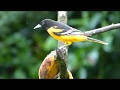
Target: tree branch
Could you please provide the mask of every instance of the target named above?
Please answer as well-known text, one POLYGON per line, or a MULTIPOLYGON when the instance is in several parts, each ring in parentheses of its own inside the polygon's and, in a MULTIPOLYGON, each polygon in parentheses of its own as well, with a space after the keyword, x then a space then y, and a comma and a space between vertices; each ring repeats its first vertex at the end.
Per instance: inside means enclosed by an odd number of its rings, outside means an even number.
POLYGON ((57 58, 58 59, 56 59, 58 63, 59 67, 60 80, 61 79, 68 79, 67 66, 67 65, 64 59, 65 59, 64 54, 62 50, 58 48, 57 50, 56 48, 57 58))
POLYGON ((116 29, 120 28, 120 23, 116 23, 118 24, 111 24, 111 25, 100 28, 88 31, 85 31, 84 34, 88 35, 86 36, 91 36, 102 33, 108 31, 115 29, 116 29))
MULTIPOLYGON (((66 47, 64 46, 64 42, 58 41, 58 49, 56 51, 58 55, 57 61, 59 66, 59 71, 61 80, 62 79, 68 79, 67 66, 67 61, 68 51, 68 47, 66 47), (61 56, 60 57, 60 55, 61 55, 61 56)), ((58 21, 62 22, 67 24, 67 11, 58 11, 58 21)))
MULTIPOLYGON (((63 22, 63 23, 67 24, 67 12, 65 11, 58 11, 58 20, 59 22, 63 22)), ((64 45, 64 42, 58 41, 58 47, 60 47, 64 45)))

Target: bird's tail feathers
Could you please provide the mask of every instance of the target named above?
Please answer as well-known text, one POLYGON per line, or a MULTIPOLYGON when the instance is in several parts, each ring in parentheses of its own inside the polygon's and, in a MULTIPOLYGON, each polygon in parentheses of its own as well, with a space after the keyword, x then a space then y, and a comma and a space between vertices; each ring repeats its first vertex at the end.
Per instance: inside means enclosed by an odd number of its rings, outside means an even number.
POLYGON ((105 42, 100 40, 88 37, 88 41, 100 43, 101 44, 107 45, 109 44, 105 42))

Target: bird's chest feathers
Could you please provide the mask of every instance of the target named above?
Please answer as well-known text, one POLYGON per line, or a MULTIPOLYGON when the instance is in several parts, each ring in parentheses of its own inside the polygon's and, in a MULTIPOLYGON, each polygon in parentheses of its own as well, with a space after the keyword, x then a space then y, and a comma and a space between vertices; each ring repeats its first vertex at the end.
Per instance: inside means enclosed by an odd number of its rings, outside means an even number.
POLYGON ((87 39, 87 37, 82 35, 63 35, 59 36, 54 34, 53 32, 61 32, 63 30, 59 29, 55 29, 52 27, 47 30, 50 35, 54 38, 58 40, 64 41, 65 43, 65 41, 72 42, 76 42, 83 41, 87 39))
POLYGON ((61 40, 61 36, 56 35, 52 32, 61 32, 63 30, 59 29, 55 29, 52 27, 48 29, 47 32, 54 38, 58 40, 61 40))

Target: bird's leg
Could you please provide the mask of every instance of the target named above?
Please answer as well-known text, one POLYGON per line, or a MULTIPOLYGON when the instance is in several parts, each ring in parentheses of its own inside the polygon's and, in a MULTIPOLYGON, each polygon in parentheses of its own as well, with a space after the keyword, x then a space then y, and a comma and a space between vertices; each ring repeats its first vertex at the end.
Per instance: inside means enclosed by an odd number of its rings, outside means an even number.
POLYGON ((65 44, 63 46, 59 47, 59 49, 64 48, 72 44, 72 42, 65 42, 65 44))
POLYGON ((65 46, 68 46, 72 44, 72 42, 65 42, 65 46))
POLYGON ((63 58, 64 56, 67 51, 66 46, 68 46, 65 42, 64 45, 60 47, 57 48, 62 51, 63 55, 63 58))
POLYGON ((65 48, 73 43, 71 42, 64 42, 66 43, 62 46, 58 48, 64 53, 65 55, 67 51, 67 48, 65 48))
POLYGON ((69 45, 65 45, 58 48, 65 54, 67 51, 67 49, 65 47, 69 45))

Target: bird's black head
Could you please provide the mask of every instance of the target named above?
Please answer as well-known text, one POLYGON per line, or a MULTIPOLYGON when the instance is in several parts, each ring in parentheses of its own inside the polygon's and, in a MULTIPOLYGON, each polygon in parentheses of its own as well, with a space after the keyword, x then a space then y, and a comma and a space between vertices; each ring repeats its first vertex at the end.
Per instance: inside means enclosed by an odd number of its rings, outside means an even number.
POLYGON ((49 19, 45 19, 41 21, 35 28, 40 28, 39 27, 40 26, 46 29, 47 31, 48 29, 49 28, 55 26, 56 26, 60 29, 70 29, 71 27, 66 24, 65 24, 61 22, 56 21, 49 19), (38 26, 38 27, 37 27, 37 26, 38 26))
POLYGON ((53 26, 55 26, 56 21, 54 21, 50 19, 45 19, 41 21, 40 24, 41 26, 47 30, 49 28, 53 26))

